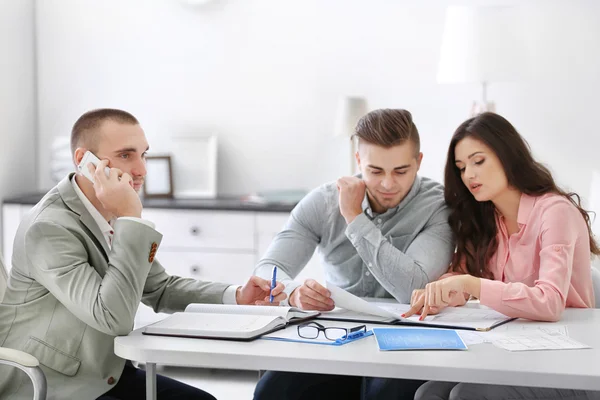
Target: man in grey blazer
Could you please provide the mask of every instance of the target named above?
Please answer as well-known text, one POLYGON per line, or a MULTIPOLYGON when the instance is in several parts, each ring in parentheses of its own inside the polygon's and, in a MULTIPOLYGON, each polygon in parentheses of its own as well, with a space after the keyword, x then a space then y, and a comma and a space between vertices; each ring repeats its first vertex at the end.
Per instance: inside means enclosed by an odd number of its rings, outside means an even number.
MULTIPOLYGON (((49 399, 145 399, 145 374, 113 353, 114 336, 127 334, 132 330, 136 311, 141 301, 158 312, 182 311, 190 302, 213 303, 252 304, 269 296, 269 281, 254 276, 242 287, 193 280, 168 275, 155 256, 162 237, 151 222, 141 218, 142 206, 138 193, 146 175, 145 156, 149 147, 144 132, 135 117, 121 110, 101 109, 88 112, 79 118, 72 129, 71 144, 74 162, 78 165, 87 149, 103 160, 95 170, 92 165, 89 170, 94 174, 94 184, 81 174, 71 174, 50 190, 22 221, 15 237, 12 265, 7 290, 0 306, 0 345, 25 351, 37 357, 47 378, 49 399), (111 168, 108 177, 104 171, 106 165, 111 168)), ((0 398, 31 399, 33 390, 27 377, 14 368, 0 366, 0 398)), ((165 377, 158 377, 158 397, 162 399, 214 399, 210 394, 165 377)), ((274 291, 278 300, 284 300, 283 285, 279 284, 274 291)))

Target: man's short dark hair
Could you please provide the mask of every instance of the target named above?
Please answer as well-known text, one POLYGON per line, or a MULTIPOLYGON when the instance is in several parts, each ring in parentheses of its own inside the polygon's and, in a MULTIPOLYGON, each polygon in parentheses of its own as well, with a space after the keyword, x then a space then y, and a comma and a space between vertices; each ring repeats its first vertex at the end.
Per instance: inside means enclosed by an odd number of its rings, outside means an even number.
POLYGON ((414 144, 416 156, 420 151, 420 139, 418 131, 414 123, 410 112, 403 109, 379 109, 370 112, 361 118, 357 124, 355 134, 359 141, 363 141, 387 148, 405 143, 405 142, 410 141, 414 144))
POLYGON ((131 114, 123 110, 104 108, 89 111, 85 113, 77 120, 73 126, 71 134, 71 150, 73 155, 77 147, 84 147, 92 152, 96 152, 97 142, 97 130, 106 120, 114 121, 119 123, 137 125, 139 124, 138 120, 131 114))

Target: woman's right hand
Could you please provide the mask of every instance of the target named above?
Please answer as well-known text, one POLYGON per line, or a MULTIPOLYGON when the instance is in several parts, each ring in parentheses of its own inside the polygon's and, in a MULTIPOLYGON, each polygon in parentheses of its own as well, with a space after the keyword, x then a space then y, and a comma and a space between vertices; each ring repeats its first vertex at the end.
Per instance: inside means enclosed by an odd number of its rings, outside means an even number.
MULTIPOLYGON (((406 318, 418 313, 419 314, 421 313, 424 305, 425 295, 425 289, 417 289, 413 290, 410 303, 411 307, 406 313, 402 314, 402 318, 406 318)), ((444 307, 430 307, 428 315, 434 315, 439 313, 444 307)))
MULTIPOLYGON (((423 309, 425 300, 425 293, 426 289, 417 289, 412 292, 410 305, 412 306, 406 313, 402 314, 402 318, 406 318, 418 313, 422 314, 423 309)), ((468 299, 463 295, 458 296, 454 296, 451 302, 446 305, 439 307, 434 306, 430 306, 427 315, 434 315, 439 313, 446 307, 459 307, 465 305, 468 299)))

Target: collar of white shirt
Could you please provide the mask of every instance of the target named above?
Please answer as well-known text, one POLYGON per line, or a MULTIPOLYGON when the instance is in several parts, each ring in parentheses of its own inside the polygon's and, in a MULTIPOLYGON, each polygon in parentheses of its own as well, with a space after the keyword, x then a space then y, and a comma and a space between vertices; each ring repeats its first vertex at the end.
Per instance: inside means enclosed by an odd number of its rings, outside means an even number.
POLYGON ((72 183, 74 190, 86 209, 90 214, 100 229, 106 241, 110 246, 114 232, 112 227, 94 206, 85 195, 82 191, 78 185, 74 176, 72 179, 72 183))

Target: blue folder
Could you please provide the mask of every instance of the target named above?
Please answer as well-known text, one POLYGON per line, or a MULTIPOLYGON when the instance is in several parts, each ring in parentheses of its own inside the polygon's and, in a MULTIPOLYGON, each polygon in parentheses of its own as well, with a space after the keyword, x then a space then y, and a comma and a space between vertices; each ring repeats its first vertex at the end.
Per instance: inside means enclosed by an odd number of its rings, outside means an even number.
POLYGON ((430 328, 372 328, 380 350, 384 351, 397 350, 465 350, 468 348, 455 330, 430 328))

